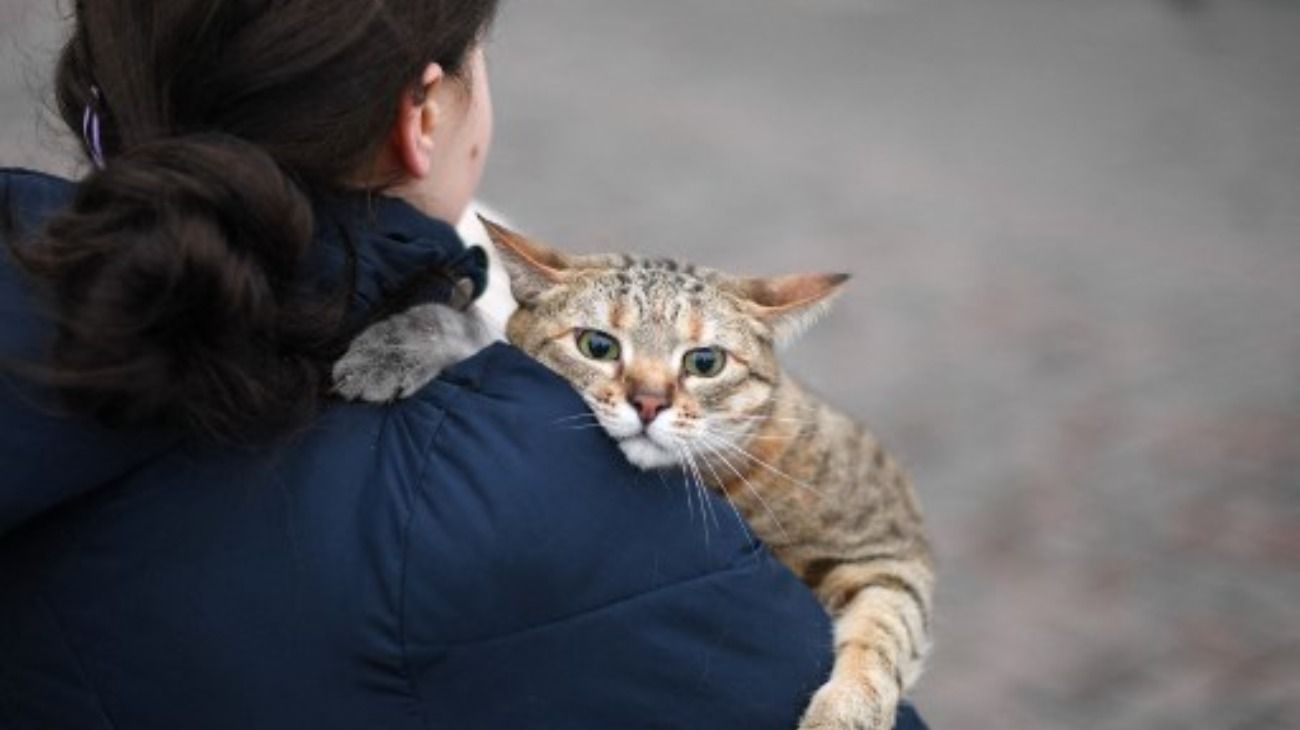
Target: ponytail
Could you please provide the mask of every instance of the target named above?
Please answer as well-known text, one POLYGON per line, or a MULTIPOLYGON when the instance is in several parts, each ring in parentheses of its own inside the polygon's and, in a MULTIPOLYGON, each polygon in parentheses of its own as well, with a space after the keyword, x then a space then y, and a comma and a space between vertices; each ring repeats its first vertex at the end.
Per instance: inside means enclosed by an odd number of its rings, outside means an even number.
POLYGON ((326 387, 333 334, 340 329, 342 315, 294 291, 294 270, 312 241, 313 217, 309 199, 262 149, 233 137, 212 134, 160 140, 126 150, 82 182, 71 207, 50 221, 41 241, 16 249, 20 264, 48 287, 58 332, 43 378, 60 390, 69 404, 108 425, 146 424, 172 426, 238 441, 287 428, 310 418, 326 387))

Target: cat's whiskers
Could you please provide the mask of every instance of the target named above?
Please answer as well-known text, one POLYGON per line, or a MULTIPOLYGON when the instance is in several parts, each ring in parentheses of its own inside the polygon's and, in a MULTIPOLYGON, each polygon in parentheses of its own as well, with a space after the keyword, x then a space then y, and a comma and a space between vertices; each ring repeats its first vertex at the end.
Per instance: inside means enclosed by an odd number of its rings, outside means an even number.
POLYGON ((604 428, 604 421, 596 412, 590 411, 585 411, 578 413, 555 419, 553 425, 561 426, 569 430, 579 431, 600 428, 604 428))
MULTIPOLYGON (((713 484, 727 502, 727 506, 736 518, 736 522, 751 547, 757 546, 758 540, 745 521, 731 496, 723 490, 723 478, 714 467, 710 458, 711 449, 706 448, 696 451, 691 447, 685 436, 694 434, 682 434, 680 430, 676 430, 674 435, 669 436, 675 444, 680 444, 679 453, 694 452, 699 458, 699 464, 703 464, 714 477, 713 484)), ((705 485, 705 481, 697 468, 695 472, 699 477, 699 483, 705 485)), ((714 525, 722 529, 722 525, 715 521, 714 525)))
MULTIPOLYGON (((686 494, 688 507, 688 513, 693 523, 694 509, 694 500, 693 502, 694 491, 690 487, 689 478, 686 471, 686 457, 683 443, 670 435, 669 438, 670 441, 669 446, 677 456, 679 464, 682 466, 683 480, 683 486, 686 494)), ((703 510, 703 504, 700 509, 703 510)))
POLYGON ((788 436, 777 434, 764 434, 761 430, 751 427, 726 427, 716 423, 710 423, 705 426, 705 430, 730 438, 738 443, 742 442, 765 441, 783 441, 788 440, 788 436))
POLYGON ((700 462, 706 466, 713 477, 716 490, 723 496, 735 519, 751 546, 757 545, 757 540, 740 513, 736 505, 727 492, 723 489, 724 481, 712 463, 711 456, 717 456, 716 452, 706 445, 700 454, 700 462))
POLYGON ((606 427, 601 423, 588 423, 590 424, 585 424, 566 426, 567 430, 579 431, 597 429, 603 429, 606 427))
POLYGON ((708 498, 705 481, 697 463, 695 451, 689 443, 681 442, 685 454, 688 460, 691 471, 695 478, 695 482, 702 503, 706 512, 706 542, 707 540, 707 519, 712 517, 715 527, 721 529, 716 514, 712 508, 712 502, 708 498))
POLYGON ((694 493, 690 486, 688 477, 685 468, 685 456, 681 447, 674 445, 674 451, 678 454, 678 458, 683 467, 682 471, 683 479, 683 488, 686 496, 690 521, 693 522, 694 516, 694 493))
MULTIPOLYGON (((726 444, 721 438, 706 432, 699 434, 709 452, 719 458, 722 462, 745 486, 748 490, 759 502, 787 541, 791 538, 774 511, 763 497, 760 492, 745 475, 733 466, 723 453, 710 444, 719 443, 726 444)), ((719 488, 724 494, 727 494, 720 481, 719 488)), ((729 495, 727 502, 731 502, 729 495)))
POLYGON ((766 469, 772 473, 785 479, 795 485, 805 489, 819 497, 824 497, 823 493, 810 485, 787 474, 783 471, 756 456, 720 435, 716 433, 711 433, 707 435, 734 453, 736 453, 766 469))
POLYGON ((594 412, 590 411, 583 411, 571 415, 558 418, 552 421, 553 424, 559 424, 575 420, 586 419, 598 419, 594 412))
POLYGON ((667 492, 670 488, 666 479, 665 478, 663 470, 653 470, 655 474, 661 483, 661 484, 667 492))
POLYGON ((708 543, 709 537, 707 507, 705 501, 706 496, 703 492, 698 479, 695 481, 693 490, 691 478, 693 473, 693 466, 686 445, 679 440, 671 438, 671 446, 678 455, 679 461, 683 467, 683 484, 687 494, 688 506, 693 521, 694 511, 692 497, 698 496, 700 503, 701 520, 703 525, 705 542, 708 543))

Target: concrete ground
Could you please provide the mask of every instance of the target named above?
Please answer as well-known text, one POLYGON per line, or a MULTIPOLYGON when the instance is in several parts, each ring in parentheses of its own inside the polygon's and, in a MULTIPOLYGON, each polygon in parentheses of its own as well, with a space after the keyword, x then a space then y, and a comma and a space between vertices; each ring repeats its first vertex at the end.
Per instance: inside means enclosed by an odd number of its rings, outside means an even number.
MULTIPOLYGON (((817 0, 534 0, 507 3, 491 49, 499 125, 484 195, 542 238, 579 250, 625 249, 681 255, 724 268, 761 272, 801 269, 851 270, 858 276, 833 315, 792 350, 789 361, 802 378, 865 420, 912 466, 942 561, 937 651, 916 698, 935 728, 1291 728, 1300 716, 1300 145, 1300 4, 1282 0, 817 0)), ((55 35, 43 0, 5 0, 0 9, 0 161, 67 169, 66 144, 35 120, 55 35)))

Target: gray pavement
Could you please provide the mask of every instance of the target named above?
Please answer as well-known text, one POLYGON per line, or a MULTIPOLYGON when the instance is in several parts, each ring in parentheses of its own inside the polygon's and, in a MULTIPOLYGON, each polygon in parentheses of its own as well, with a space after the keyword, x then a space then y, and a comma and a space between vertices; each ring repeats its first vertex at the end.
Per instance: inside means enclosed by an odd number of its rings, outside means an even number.
MULTIPOLYGON (((858 275, 836 312, 789 353, 796 373, 873 426, 911 466, 926 504, 942 561, 938 650, 916 698, 936 728, 1290 728, 1300 714, 1300 280, 1300 3, 1277 0, 675 0, 532 0, 507 4, 490 53, 500 122, 484 195, 543 238, 579 250, 629 249, 674 254, 736 270, 846 269, 858 275)), ((39 123, 36 110, 57 35, 41 0, 4 0, 0 10, 0 161, 68 170, 67 143, 39 123)))

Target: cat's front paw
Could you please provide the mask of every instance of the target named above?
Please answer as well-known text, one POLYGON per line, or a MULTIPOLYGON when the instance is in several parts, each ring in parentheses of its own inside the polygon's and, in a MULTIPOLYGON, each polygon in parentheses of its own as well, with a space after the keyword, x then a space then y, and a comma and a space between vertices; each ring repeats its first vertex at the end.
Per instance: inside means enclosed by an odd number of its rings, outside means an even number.
POLYGON ((410 396, 432 381, 446 368, 468 357, 492 341, 491 333, 472 311, 462 312, 446 305, 431 304, 414 308, 373 325, 354 340, 343 357, 335 363, 332 373, 335 393, 346 399, 377 403, 384 403, 410 396))
POLYGON ((333 368, 334 392, 345 399, 375 403, 384 403, 409 396, 437 377, 442 367, 431 364, 417 353, 403 347, 353 347, 333 368))
POLYGON ((878 692, 864 685, 842 680, 833 679, 816 692, 799 725, 799 730, 892 730, 895 720, 897 700, 893 692, 878 692))

